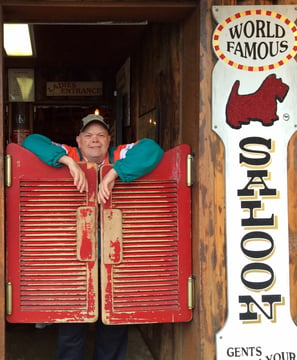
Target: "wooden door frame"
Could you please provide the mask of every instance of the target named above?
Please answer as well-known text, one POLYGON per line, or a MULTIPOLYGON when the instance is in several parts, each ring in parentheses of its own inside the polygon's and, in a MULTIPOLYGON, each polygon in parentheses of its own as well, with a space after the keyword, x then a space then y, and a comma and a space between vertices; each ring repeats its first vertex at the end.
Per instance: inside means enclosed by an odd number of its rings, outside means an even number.
MULTIPOLYGON (((3 80, 4 76, 4 67, 3 54, 0 58, 0 66, 2 71, 2 75, 0 79, 0 127, 2 131, 0 133, 0 143, 3 144, 1 147, 0 166, 1 170, 0 183, 0 255, 0 287, 1 291, 0 300, 0 358, 5 359, 5 295, 5 231, 5 224, 4 201, 5 196, 4 194, 5 186, 4 175, 5 177, 4 169, 4 102, 4 84, 3 80)), ((0 5, 0 25, 3 29, 3 9, 0 5)), ((0 38, 0 46, 3 50, 3 35, 0 38)))
MULTIPOLYGON (((51 1, 44 1, 38 4, 34 1, 16 0, 0 0, 0 17, 2 24, 5 22, 57 23, 61 22, 70 23, 95 23, 101 20, 128 21, 141 21, 145 20, 153 22, 177 22, 182 23, 183 20, 193 13, 197 14, 199 1, 195 0, 187 0, 182 2, 172 1, 149 1, 119 2, 115 1, 105 2, 84 1, 83 3, 75 0, 65 2, 51 1)), ((5 311, 5 219, 4 207, 5 195, 4 165, 5 147, 3 131, 0 134, 3 146, 1 148, 2 155, 0 159, 1 162, 2 174, 0 178, 0 255, 0 286, 2 290, 0 296, 0 359, 5 359, 5 324, 6 320, 5 311)), ((194 109, 190 107, 182 109, 184 121, 182 125, 180 138, 181 142, 186 142, 197 147, 197 137, 190 137, 189 126, 198 116, 198 104, 196 103, 194 109), (194 116, 187 117, 190 112, 189 108, 195 111, 194 116)), ((193 337, 193 332, 188 325, 184 327, 180 324, 175 332, 175 337, 187 336, 188 340, 183 340, 179 350, 176 354, 180 354, 186 348, 193 337)), ((4 126, 4 75, 0 80, 0 125, 3 130, 4 126)), ((194 51, 195 56, 191 65, 198 71, 198 54, 194 51)), ((191 91, 195 99, 197 87, 200 87, 198 82, 191 91)), ((187 46, 182 53, 183 55, 192 48, 192 46, 189 42, 187 46)), ((3 52, 0 60, 3 76, 4 70, 3 52)), ((193 26, 193 22, 199 19, 195 15, 189 23, 189 26, 193 26)), ((191 31, 189 27, 186 32, 187 36, 191 36, 191 31)), ((197 41, 198 37, 198 32, 192 40, 197 41)), ((186 76, 183 81, 184 83, 190 79, 186 76)), ((193 80, 190 70, 188 76, 193 80)), ((3 45, 3 35, 1 38, 1 45, 3 45)), ((193 349, 188 353, 193 354, 193 349)))
POLYGON ((96 2, 92 1, 86 1, 82 2, 77 0, 67 1, 47 1, 39 2, 23 0, 0 0, 0 4, 3 4, 3 17, 5 22, 28 22, 35 23, 39 22, 54 23, 62 22, 71 23, 97 23, 100 21, 130 21, 171 22, 176 22, 180 21, 190 14, 197 6, 197 0, 173 1, 121 1, 100 1, 96 2))

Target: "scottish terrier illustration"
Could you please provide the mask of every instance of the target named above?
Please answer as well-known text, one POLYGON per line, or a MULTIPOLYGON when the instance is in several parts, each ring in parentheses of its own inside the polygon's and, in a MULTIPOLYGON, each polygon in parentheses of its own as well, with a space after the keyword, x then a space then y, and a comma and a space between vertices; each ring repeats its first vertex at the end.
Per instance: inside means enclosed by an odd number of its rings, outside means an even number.
POLYGON ((260 121, 265 126, 269 126, 273 125, 274 121, 278 120, 279 118, 277 114, 277 100, 282 103, 289 89, 287 84, 283 83, 281 79, 277 79, 275 74, 271 74, 264 80, 258 90, 251 94, 243 95, 239 95, 238 91, 240 83, 239 80, 235 81, 235 82, 230 93, 226 108, 226 119, 228 124, 233 128, 240 129, 242 124, 248 124, 252 121, 260 121))

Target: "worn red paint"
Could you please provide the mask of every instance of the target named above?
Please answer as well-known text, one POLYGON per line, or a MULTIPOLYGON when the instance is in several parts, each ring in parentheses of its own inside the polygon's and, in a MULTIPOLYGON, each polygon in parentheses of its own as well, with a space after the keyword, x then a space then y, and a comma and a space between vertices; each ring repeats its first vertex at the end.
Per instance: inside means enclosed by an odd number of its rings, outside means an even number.
POLYGON ((40 161, 35 155, 19 145, 12 143, 7 146, 6 151, 12 157, 12 186, 6 189, 6 212, 7 216, 6 229, 7 242, 6 247, 7 256, 6 281, 11 283, 12 291, 11 305, 12 309, 11 315, 7 315, 7 321, 17 323, 52 322, 89 322, 96 321, 98 314, 98 263, 96 235, 97 231, 97 210, 96 193, 98 184, 97 175, 97 167, 86 163, 79 164, 84 171, 88 181, 89 193, 79 193, 73 184, 73 179, 66 168, 52 168, 40 161), (33 203, 35 211, 31 211, 33 203))
POLYGON ((93 247, 91 238, 92 230, 92 224, 90 220, 90 218, 92 214, 92 212, 90 208, 82 208, 84 209, 80 209, 80 214, 85 220, 83 224, 82 235, 82 240, 81 242, 79 252, 80 250, 80 258, 84 260, 90 260, 92 257, 92 247, 93 247))
POLYGON ((119 239, 118 238, 114 241, 110 241, 110 249, 113 248, 113 251, 109 253, 109 257, 112 262, 115 263, 119 263, 121 259, 121 243, 119 239))

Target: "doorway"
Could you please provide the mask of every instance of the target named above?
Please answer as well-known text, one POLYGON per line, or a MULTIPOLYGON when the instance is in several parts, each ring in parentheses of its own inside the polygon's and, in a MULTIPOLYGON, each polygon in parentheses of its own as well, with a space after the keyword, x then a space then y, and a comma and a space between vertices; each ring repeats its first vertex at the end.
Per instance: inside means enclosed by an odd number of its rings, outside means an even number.
MULTIPOLYGON (((71 81, 73 74, 80 74, 79 80, 94 80, 93 68, 98 66, 98 60, 104 52, 106 64, 101 69, 102 78, 106 81, 105 95, 100 100, 99 107, 105 106, 114 110, 114 91, 116 80, 116 73, 120 66, 128 56, 132 55, 146 57, 140 51, 139 43, 144 39, 146 29, 153 23, 163 22, 177 24, 197 6, 194 2, 177 5, 167 2, 157 7, 153 4, 145 3, 131 9, 131 6, 111 7, 107 10, 99 4, 90 6, 84 5, 84 7, 69 5, 60 6, 54 5, 49 2, 39 6, 21 6, 5 5, 3 9, 4 21, 27 21, 40 27, 45 32, 46 27, 50 29, 48 33, 48 41, 42 41, 45 51, 42 59, 35 58, 25 64, 23 59, 4 59, 5 71, 9 68, 21 68, 26 67, 39 69, 37 80, 40 85, 37 89, 37 98, 34 104, 38 117, 34 114, 35 127, 32 131, 39 129, 49 136, 53 133, 60 134, 59 127, 64 120, 56 118, 56 110, 65 106, 65 99, 51 99, 47 104, 42 97, 46 80, 59 80, 62 75, 64 81, 71 81), (75 51, 65 51, 64 46, 60 47, 54 41, 53 48, 49 47, 49 38, 58 39, 62 33, 68 30, 76 46, 83 43, 74 33, 75 27, 79 27, 82 35, 82 27, 97 26, 94 35, 95 40, 91 40, 92 46, 102 52, 96 53, 79 50, 79 46, 75 51), (123 49, 124 45, 128 41, 123 35, 123 28, 131 29, 131 34, 138 30, 137 39, 130 44, 126 53, 123 49), (52 114, 45 116, 47 122, 54 118, 54 127, 48 127, 48 122, 42 129, 39 120, 47 111, 52 114), (104 21, 108 18, 114 18, 117 24, 108 24, 93 25, 100 18, 104 21), (115 33, 117 38, 111 41, 106 35, 102 41, 98 36, 104 29, 105 33, 115 33), (116 48, 122 56, 119 61, 119 55, 108 53, 111 44, 117 44, 116 48), (115 59, 119 62, 111 68, 109 66, 115 59), (62 60, 61 54, 65 54, 66 59, 62 60), (62 32, 60 26, 68 28, 62 32), (90 68, 90 58, 93 64, 90 68), (58 69, 53 66, 58 64, 58 69), (80 70, 82 65, 85 70, 80 70), (69 61, 73 61, 71 67, 69 61), (123 19, 126 24, 122 25, 123 19), (73 19, 77 20, 73 24, 73 19), (137 24, 132 24, 136 20, 137 24)), ((131 123, 127 124, 124 135, 125 139, 132 139, 136 134, 136 125, 134 121, 148 109, 144 108, 142 96, 134 88, 133 101, 133 108, 131 112, 131 123)), ((89 99, 85 103, 80 99, 68 98, 66 105, 76 108, 80 106, 94 108, 99 104, 89 99)), ((50 332, 55 336, 55 325, 50 326, 44 329, 35 329, 33 325, 20 325, 20 329, 30 329, 39 336, 43 330, 50 332)), ((165 80, 164 87, 171 83, 166 81, 167 72, 161 72, 159 82, 165 80)), ((166 146, 174 145, 174 141, 167 137, 166 146)), ((153 103, 154 94, 149 94, 152 96, 146 98, 147 102, 153 103)), ((9 325, 7 329, 8 333, 12 329, 16 330, 15 325, 9 325)), ((141 74, 137 73, 137 80, 141 82, 141 74)), ((177 136, 174 132, 169 134, 175 139, 177 136)), ((153 88, 155 84, 149 84, 149 89, 153 88)), ((175 125, 168 125, 174 130, 175 125)), ((167 99, 168 93, 162 95, 167 99)), ((8 334, 7 340, 11 339, 8 334)), ((151 64, 147 64, 148 69, 151 64)), ((170 108, 170 103, 166 106, 170 108)), ((155 107, 148 104, 149 107, 155 107)))
MULTIPOLYGON (((7 344, 6 345, 6 360, 54 360, 55 348, 57 333, 57 324, 50 325, 43 327, 33 324, 7 324, 6 329, 7 344)), ((148 347, 144 341, 140 332, 137 326, 131 326, 129 329, 127 354, 126 356, 126 360, 154 360, 154 359, 148 347)), ((88 345, 87 349, 88 359, 92 359, 92 351, 94 334, 92 326, 90 326, 88 338, 88 345)))

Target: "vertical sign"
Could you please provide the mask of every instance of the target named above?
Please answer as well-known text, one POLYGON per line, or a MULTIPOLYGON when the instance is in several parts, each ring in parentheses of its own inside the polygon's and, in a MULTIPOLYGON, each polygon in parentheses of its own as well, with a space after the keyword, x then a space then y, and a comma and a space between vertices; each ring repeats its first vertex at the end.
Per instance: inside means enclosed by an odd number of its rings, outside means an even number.
POLYGON ((240 359, 267 360, 290 360, 297 359, 297 329, 290 314, 289 266, 287 191, 287 145, 297 126, 297 67, 295 57, 297 49, 297 29, 295 25, 297 14, 295 6, 214 6, 213 15, 218 24, 213 35, 213 49, 218 59, 213 71, 212 87, 213 91, 212 128, 221 138, 225 146, 226 186, 226 218, 228 315, 226 325, 216 334, 217 360, 240 359))

